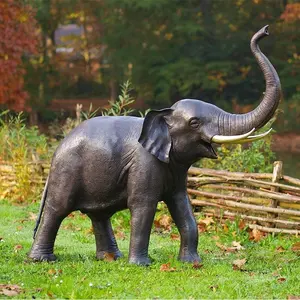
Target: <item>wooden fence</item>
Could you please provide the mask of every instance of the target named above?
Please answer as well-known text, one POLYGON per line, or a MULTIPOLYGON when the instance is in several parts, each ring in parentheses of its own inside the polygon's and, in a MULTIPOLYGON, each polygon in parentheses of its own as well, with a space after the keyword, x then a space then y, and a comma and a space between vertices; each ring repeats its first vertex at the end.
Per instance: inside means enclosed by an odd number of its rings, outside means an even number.
MULTIPOLYGON (((238 217, 244 220, 250 228, 256 228, 262 231, 279 233, 300 234, 300 180, 282 174, 282 162, 275 162, 273 174, 265 173, 246 173, 219 171, 208 169, 203 169, 191 167, 188 173, 188 191, 193 206, 207 215, 222 219, 233 219, 238 217)), ((17 169, 21 166, 16 164, 12 165, 6 162, 0 162, 0 197, 8 196, 19 186, 20 177, 17 169)), ((49 163, 26 163, 27 171, 27 180, 31 186, 44 184, 46 178, 50 167, 49 163)))

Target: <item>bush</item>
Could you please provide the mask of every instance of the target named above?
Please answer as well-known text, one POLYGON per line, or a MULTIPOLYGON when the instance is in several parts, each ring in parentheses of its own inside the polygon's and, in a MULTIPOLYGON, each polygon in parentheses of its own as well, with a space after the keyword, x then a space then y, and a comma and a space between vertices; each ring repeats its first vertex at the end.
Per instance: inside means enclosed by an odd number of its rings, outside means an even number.
MULTIPOLYGON (((30 200, 38 194, 40 193, 42 186, 39 184, 32 184, 33 169, 32 164, 41 161, 50 160, 51 152, 46 137, 42 134, 40 134, 37 127, 27 127, 22 113, 16 115, 8 114, 8 111, 6 111, 0 115, 0 161, 4 161, 7 164, 14 165, 15 176, 14 178, 12 173, 7 179, 16 181, 14 186, 8 190, 4 183, 1 185, 0 190, 1 194, 9 195, 12 200, 17 200, 18 202, 22 202, 30 200)), ((4 181, 4 176, 0 179, 4 181)))
POLYGON ((209 168, 219 170, 223 170, 243 172, 258 172, 262 173, 267 172, 272 172, 273 164, 274 159, 275 161, 275 153, 271 149, 271 138, 270 136, 264 139, 256 141, 250 144, 249 148, 243 148, 242 144, 230 145, 223 145, 217 149, 218 155, 218 159, 214 160, 208 159, 204 159, 195 164, 196 166, 204 168, 209 168))

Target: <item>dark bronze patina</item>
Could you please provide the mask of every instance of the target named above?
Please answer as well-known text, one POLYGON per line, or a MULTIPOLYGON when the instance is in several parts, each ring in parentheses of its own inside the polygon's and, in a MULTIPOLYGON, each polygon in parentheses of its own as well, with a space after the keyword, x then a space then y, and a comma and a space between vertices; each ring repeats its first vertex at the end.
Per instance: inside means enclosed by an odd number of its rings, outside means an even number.
POLYGON ((36 235, 29 256, 38 261, 46 260, 50 261, 55 260, 53 249, 57 232, 63 219, 72 211, 79 210, 89 216, 93 225, 96 241, 96 257, 102 260, 108 253, 116 259, 122 255, 118 248, 111 225, 110 218, 117 211, 129 208, 131 215, 131 230, 129 262, 144 265, 149 265, 148 249, 150 233, 157 205, 160 200, 164 200, 180 232, 181 240, 179 259, 186 262, 200 261, 197 251, 198 239, 198 231, 186 190, 187 171, 192 163, 204 157, 217 158, 211 142, 224 143, 247 142, 260 138, 269 133, 252 136, 253 131, 261 127, 272 117, 280 101, 281 91, 279 78, 273 66, 260 50, 257 44, 260 39, 268 35, 267 25, 254 35, 251 41, 251 49, 265 77, 266 87, 264 98, 258 107, 249 113, 240 115, 230 114, 213 105, 198 100, 188 99, 179 101, 170 108, 157 111, 150 111, 145 118, 127 117, 98 117, 85 121, 72 131, 61 143, 54 155, 44 192, 40 212, 35 231, 36 235))

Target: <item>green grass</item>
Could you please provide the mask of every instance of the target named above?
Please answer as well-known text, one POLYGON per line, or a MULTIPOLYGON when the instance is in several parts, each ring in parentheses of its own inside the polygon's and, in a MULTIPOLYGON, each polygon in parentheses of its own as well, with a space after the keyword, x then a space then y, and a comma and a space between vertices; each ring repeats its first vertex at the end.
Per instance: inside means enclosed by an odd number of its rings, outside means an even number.
POLYGON ((91 225, 89 219, 77 212, 74 217, 69 217, 62 223, 56 243, 55 252, 58 257, 58 261, 54 263, 32 263, 26 259, 26 254, 29 250, 32 240, 32 231, 35 221, 30 218, 30 212, 38 212, 38 204, 33 204, 26 206, 13 206, 4 201, 0 201, 0 208, 0 284, 16 284, 22 287, 22 293, 16 297, 23 298, 180 298, 285 298, 289 295, 300 295, 299 275, 300 271, 300 257, 291 250, 292 245, 299 240, 295 237, 269 235, 257 243, 249 241, 246 230, 239 231, 237 224, 229 224, 229 231, 208 232, 200 234, 199 250, 203 260, 203 266, 195 270, 192 265, 180 263, 176 259, 179 247, 179 241, 170 239, 170 233, 152 233, 149 253, 155 262, 149 267, 140 267, 127 264, 129 238, 128 217, 127 213, 121 212, 113 221, 120 249, 126 256, 117 262, 101 262, 95 260, 95 247, 94 238, 90 230, 91 225), (237 252, 227 254, 216 246, 216 234, 220 237, 219 242, 225 245, 230 245, 232 241, 240 241, 246 249, 237 252), (242 270, 233 270, 232 261, 246 257, 247 261, 242 270), (176 268, 174 272, 166 272, 160 271, 161 264, 170 263, 170 267, 176 268), (275 251, 280 246, 284 248, 283 252, 275 251))

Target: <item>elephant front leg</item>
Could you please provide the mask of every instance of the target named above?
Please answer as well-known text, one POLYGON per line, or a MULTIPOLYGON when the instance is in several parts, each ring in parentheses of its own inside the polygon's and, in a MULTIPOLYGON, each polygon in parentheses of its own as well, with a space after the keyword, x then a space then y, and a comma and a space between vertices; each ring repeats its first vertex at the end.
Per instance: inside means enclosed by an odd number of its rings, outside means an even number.
POLYGON ((111 257, 115 260, 123 256, 119 249, 115 238, 110 219, 101 219, 91 215, 89 215, 92 221, 93 228, 96 242, 96 255, 97 259, 102 260, 103 260, 107 257, 111 257))
POLYGON ((130 239, 129 262, 138 265, 150 265, 151 261, 148 255, 148 250, 150 237, 151 229, 153 222, 156 209, 156 205, 152 205, 154 206, 148 207, 135 206, 130 208, 131 216, 131 235, 130 239))
POLYGON ((198 240, 198 231, 197 224, 194 217, 189 199, 187 194, 178 193, 172 196, 166 203, 173 219, 180 233, 181 238, 181 242, 179 256, 179 260, 186 262, 200 262, 201 260, 197 252, 198 240))

